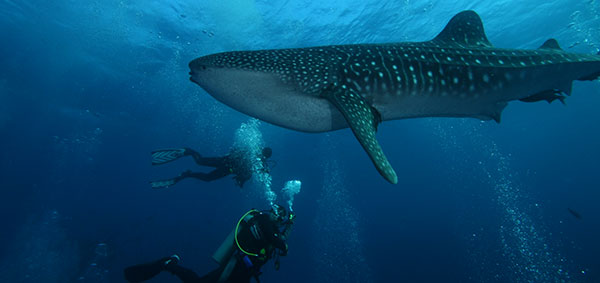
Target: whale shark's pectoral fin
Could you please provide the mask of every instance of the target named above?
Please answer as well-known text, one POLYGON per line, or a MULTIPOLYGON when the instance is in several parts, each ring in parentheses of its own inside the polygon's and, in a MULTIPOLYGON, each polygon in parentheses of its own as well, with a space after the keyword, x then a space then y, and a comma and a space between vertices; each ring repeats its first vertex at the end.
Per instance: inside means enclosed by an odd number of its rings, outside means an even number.
POLYGON ((349 88, 333 86, 322 91, 321 96, 327 99, 342 113, 357 139, 367 153, 381 175, 389 182, 395 184, 397 183, 397 176, 394 170, 385 156, 375 136, 378 124, 381 120, 380 114, 373 108, 369 104, 364 98, 355 91, 349 88))

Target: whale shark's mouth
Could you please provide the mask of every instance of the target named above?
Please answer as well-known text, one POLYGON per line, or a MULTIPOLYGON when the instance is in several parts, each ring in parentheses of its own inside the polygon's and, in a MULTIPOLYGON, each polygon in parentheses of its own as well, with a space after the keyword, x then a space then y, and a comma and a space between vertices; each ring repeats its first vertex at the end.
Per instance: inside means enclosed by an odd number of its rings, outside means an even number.
POLYGON ((214 66, 210 65, 206 62, 211 56, 212 55, 206 56, 205 56, 197 58, 191 61, 188 65, 188 66, 190 70, 189 74, 190 76, 190 80, 198 84, 200 84, 201 78, 199 77, 203 74, 201 73, 208 71, 213 68, 218 68, 218 66, 214 66))
POLYGON ((198 75, 192 71, 190 71, 189 74, 190 75, 189 79, 190 81, 199 85, 200 85, 200 83, 198 79, 195 78, 198 76, 198 75))
POLYGON ((195 73, 192 71, 189 72, 190 78, 189 76, 190 81, 195 82, 193 83, 197 83, 195 79, 194 78, 195 73))

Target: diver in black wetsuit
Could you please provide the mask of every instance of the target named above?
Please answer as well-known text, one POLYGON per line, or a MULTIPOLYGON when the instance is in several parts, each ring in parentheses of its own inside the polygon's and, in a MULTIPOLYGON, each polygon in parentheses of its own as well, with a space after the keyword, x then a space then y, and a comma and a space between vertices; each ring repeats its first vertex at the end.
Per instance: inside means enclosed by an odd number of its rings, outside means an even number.
POLYGON ((176 255, 164 258, 154 262, 131 266, 124 270, 125 279, 130 282, 140 282, 151 279, 162 271, 167 271, 178 277, 183 283, 203 283, 214 282, 247 283, 253 278, 259 283, 260 268, 269 260, 275 258, 275 268, 279 269, 279 256, 286 256, 288 249, 286 241, 296 216, 292 212, 288 214, 285 208, 275 204, 270 211, 249 210, 238 222, 236 227, 213 256, 213 257, 221 266, 201 277, 191 270, 178 265, 180 258, 176 255))
MULTIPOLYGON (((237 185, 243 187, 244 183, 251 178, 253 173, 252 166, 253 158, 248 152, 237 149, 232 150, 229 154, 221 157, 203 157, 197 152, 189 148, 179 148, 177 149, 165 149, 157 150, 152 152, 152 165, 158 165, 170 162, 184 156, 192 156, 198 165, 212 167, 216 168, 208 173, 196 172, 189 170, 182 173, 178 176, 170 179, 150 182, 152 187, 158 189, 163 188, 167 188, 186 178, 194 178, 208 182, 222 178, 233 173, 237 185)), ((267 160, 272 154, 271 148, 265 147, 259 155, 264 169, 267 170, 267 160)))

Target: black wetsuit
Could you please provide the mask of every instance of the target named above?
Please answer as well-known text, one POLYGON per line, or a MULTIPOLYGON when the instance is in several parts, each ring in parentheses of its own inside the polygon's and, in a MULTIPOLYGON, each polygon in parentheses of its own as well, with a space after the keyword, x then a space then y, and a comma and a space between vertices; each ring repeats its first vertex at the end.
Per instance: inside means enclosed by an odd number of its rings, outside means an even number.
POLYGON ((214 167, 215 169, 207 173, 199 172, 194 172, 187 170, 176 177, 164 180, 152 181, 150 183, 153 188, 158 189, 167 188, 174 185, 185 178, 194 178, 208 182, 219 179, 231 174, 235 175, 234 180, 238 186, 243 187, 244 183, 250 179, 256 170, 268 173, 267 159, 271 156, 272 152, 271 148, 265 147, 258 156, 254 156, 249 152, 239 149, 233 149, 227 155, 220 157, 203 157, 197 152, 192 149, 188 148, 167 149, 157 150, 152 152, 152 165, 161 165, 173 161, 185 156, 192 156, 197 164, 201 166, 205 166, 214 167), (253 168, 256 164, 255 159, 259 159, 262 164, 261 168, 253 168))
POLYGON ((186 149, 186 155, 191 155, 198 165, 212 167, 216 168, 208 173, 198 172, 186 172, 179 176, 176 181, 189 177, 196 178, 208 182, 219 179, 231 174, 236 174, 234 178, 238 186, 243 187, 244 183, 252 177, 252 164, 247 155, 243 152, 238 150, 234 150, 227 155, 220 157, 203 157, 196 152, 190 149, 186 149))
MULTIPOLYGON (((252 256, 248 256, 252 263, 252 267, 248 267, 242 259, 245 255, 241 252, 233 256, 238 256, 238 262, 228 278, 225 282, 234 283, 242 283, 250 282, 251 278, 257 278, 260 273, 260 269, 276 252, 275 248, 279 250, 281 255, 287 254, 287 245, 284 238, 277 225, 270 217, 269 213, 260 213, 256 212, 251 220, 246 223, 240 230, 238 236, 238 240, 245 250, 252 253, 259 253, 261 249, 265 249, 266 258, 262 259, 252 256), (258 228, 262 237, 256 240, 249 227, 255 224, 258 228)), ((217 282, 226 266, 222 266, 201 277, 197 275, 193 270, 174 264, 165 267, 165 269, 175 275, 184 283, 198 283, 217 282)), ((289 229, 288 225, 285 229, 289 229)))

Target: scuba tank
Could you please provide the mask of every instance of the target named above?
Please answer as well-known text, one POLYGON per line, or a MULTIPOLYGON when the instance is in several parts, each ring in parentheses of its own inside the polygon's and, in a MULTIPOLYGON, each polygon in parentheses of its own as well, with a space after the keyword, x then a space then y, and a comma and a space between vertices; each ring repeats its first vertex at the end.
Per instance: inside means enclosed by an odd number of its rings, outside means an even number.
MULTIPOLYGON (((219 278, 219 282, 226 281, 237 264, 238 260, 238 255, 235 250, 239 250, 247 255, 255 256, 259 256, 259 255, 246 252, 240 245, 237 237, 242 221, 247 223, 254 217, 252 214, 259 211, 252 209, 243 215, 238 222, 236 226, 229 234, 212 256, 215 261, 221 266, 224 266, 223 272, 221 274, 219 278)), ((244 262, 248 265, 246 261, 250 261, 250 258, 244 258, 244 262)))

